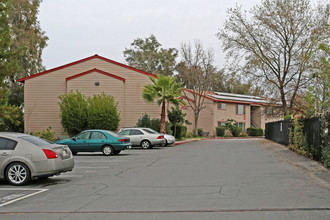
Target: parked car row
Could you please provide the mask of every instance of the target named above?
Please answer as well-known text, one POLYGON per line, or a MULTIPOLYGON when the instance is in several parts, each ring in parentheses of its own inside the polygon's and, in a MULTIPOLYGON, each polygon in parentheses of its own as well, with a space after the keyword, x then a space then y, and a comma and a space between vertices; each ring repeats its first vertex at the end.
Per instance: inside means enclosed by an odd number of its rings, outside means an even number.
POLYGON ((13 185, 24 185, 34 178, 45 178, 65 172, 71 171, 74 166, 74 160, 73 156, 79 152, 101 152, 107 156, 119 154, 123 150, 133 147, 141 147, 144 149, 150 149, 157 145, 162 146, 166 146, 175 143, 175 139, 172 135, 162 134, 149 128, 123 128, 117 134, 113 132, 105 130, 87 130, 80 133, 72 138, 58 141, 54 143, 35 136, 20 133, 0 132, 0 179, 4 179, 13 185))

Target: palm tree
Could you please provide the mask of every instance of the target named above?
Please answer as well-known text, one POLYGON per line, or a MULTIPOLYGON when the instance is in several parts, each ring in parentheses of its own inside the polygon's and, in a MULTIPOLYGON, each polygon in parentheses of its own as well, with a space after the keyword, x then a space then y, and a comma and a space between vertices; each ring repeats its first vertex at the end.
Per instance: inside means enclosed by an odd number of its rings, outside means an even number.
POLYGON ((185 104, 183 100, 179 99, 178 99, 181 95, 181 91, 185 88, 181 87, 183 83, 176 83, 176 78, 174 77, 161 75, 157 75, 157 79, 153 78, 155 77, 150 77, 150 81, 151 80, 153 84, 149 84, 144 87, 143 92, 143 98, 149 102, 153 102, 156 100, 157 104, 162 106, 161 107, 161 121, 160 132, 162 133, 166 133, 165 118, 165 109, 166 102, 168 103, 172 103, 175 105, 179 105, 180 103, 185 104))

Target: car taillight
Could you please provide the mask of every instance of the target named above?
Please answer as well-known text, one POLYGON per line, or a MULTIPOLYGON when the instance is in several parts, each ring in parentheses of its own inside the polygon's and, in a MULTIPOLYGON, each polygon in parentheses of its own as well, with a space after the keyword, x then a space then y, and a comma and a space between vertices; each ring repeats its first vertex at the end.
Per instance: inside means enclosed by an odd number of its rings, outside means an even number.
POLYGON ((129 140, 127 139, 120 139, 117 141, 121 142, 125 142, 129 140))
POLYGON ((44 152, 48 159, 53 159, 58 158, 58 157, 57 153, 51 150, 47 149, 43 149, 44 152))
POLYGON ((164 139, 164 136, 158 136, 157 139, 164 139))

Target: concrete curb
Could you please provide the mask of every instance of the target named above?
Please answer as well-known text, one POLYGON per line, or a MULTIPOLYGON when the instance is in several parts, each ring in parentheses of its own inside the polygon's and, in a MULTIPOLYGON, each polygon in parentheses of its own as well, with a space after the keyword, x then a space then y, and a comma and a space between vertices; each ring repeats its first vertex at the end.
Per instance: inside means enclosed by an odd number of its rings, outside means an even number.
POLYGON ((195 139, 193 140, 189 140, 177 142, 176 141, 174 145, 179 145, 193 142, 199 141, 201 139, 195 139))
POLYGON ((181 141, 175 143, 174 145, 179 145, 193 142, 203 140, 211 140, 226 139, 264 139, 263 135, 262 137, 223 137, 211 138, 207 138, 193 139, 181 141))

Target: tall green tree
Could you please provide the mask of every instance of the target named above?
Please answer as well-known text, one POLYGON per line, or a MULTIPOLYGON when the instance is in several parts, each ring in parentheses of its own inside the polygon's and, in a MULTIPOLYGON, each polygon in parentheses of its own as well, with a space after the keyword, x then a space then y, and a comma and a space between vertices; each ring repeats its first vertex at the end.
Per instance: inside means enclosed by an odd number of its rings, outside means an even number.
POLYGON ((12 57, 18 61, 18 67, 16 71, 11 73, 10 78, 12 82, 18 78, 29 76, 35 74, 44 70, 45 68, 42 64, 42 55, 43 49, 47 46, 47 42, 48 38, 45 33, 41 28, 37 16, 39 12, 39 7, 42 0, 18 0, 13 1, 8 13, 8 20, 10 27, 10 33, 12 40, 9 48, 13 51, 17 51, 16 57, 12 57))
POLYGON ((304 98, 306 105, 305 113, 307 117, 317 116, 321 114, 322 115, 328 115, 330 112, 330 49, 329 45, 323 43, 318 47, 321 52, 314 64, 315 70, 314 74, 312 76, 311 84, 304 98))
POLYGON ((225 22, 224 26, 217 35, 222 42, 224 50, 231 59, 238 65, 241 60, 241 70, 249 76, 253 78, 259 83, 263 83, 263 85, 268 91, 281 99, 284 115, 287 111, 288 103, 290 108, 294 105, 297 95, 302 88, 306 88, 309 78, 311 63, 311 55, 319 45, 319 43, 327 37, 328 26, 330 10, 329 3, 325 5, 321 5, 317 8, 313 8, 309 0, 262 0, 260 4, 254 7, 248 12, 242 11, 241 7, 232 8, 228 10, 229 17, 225 22))
POLYGON ((45 34, 41 29, 37 16, 41 0, 4 0, 0 2, 0 105, 0 121, 4 122, 7 126, 2 126, 1 130, 19 131, 23 131, 23 104, 24 100, 23 89, 23 85, 16 82, 16 79, 32 75, 44 70, 41 57, 43 49, 46 47, 46 42, 48 39, 45 34), (7 123, 8 119, 6 115, 17 115, 12 118, 16 120, 7 123))
MULTIPOLYGON (((4 86, 4 79, 8 77, 8 73, 7 69, 8 63, 7 61, 10 55, 10 31, 8 21, 8 1, 5 1, 0 3, 0 85, 2 90, 4 86)), ((3 97, 2 95, 0 98, 3 97)))
POLYGON ((8 23, 10 27, 10 34, 11 38, 10 49, 13 52, 7 61, 10 63, 10 69, 8 69, 8 81, 10 85, 9 104, 20 106, 22 106, 24 101, 23 92, 23 86, 16 82, 17 79, 35 74, 45 70, 45 68, 42 64, 42 54, 43 50, 47 45, 48 38, 45 33, 41 28, 37 16, 39 11, 39 7, 42 0, 12 0, 9 5, 8 12, 8 23))
POLYGON ((181 95, 181 91, 185 88, 182 87, 182 83, 177 83, 176 81, 176 77, 166 76, 158 74, 156 79, 153 77, 149 77, 153 84, 149 84, 144 87, 143 92, 143 98, 149 102, 153 102, 156 101, 158 105, 161 105, 161 125, 160 132, 162 133, 166 133, 166 125, 165 121, 166 113, 165 111, 166 107, 166 103, 172 103, 175 105, 179 105, 180 103, 185 104, 182 100, 178 99, 181 95))
POLYGON ((163 46, 159 43, 154 35, 151 35, 145 39, 139 38, 135 39, 132 44, 131 42, 130 48, 125 48, 123 53, 125 58, 126 63, 130 66, 144 71, 150 73, 157 75, 157 74, 166 75, 172 75, 175 69, 176 64, 175 60, 178 54, 177 50, 174 48, 170 48, 166 49, 161 47, 163 46))
POLYGON ((22 109, 16 106, 8 105, 9 85, 8 79, 10 75, 10 71, 14 65, 11 65, 16 62, 11 62, 10 59, 13 53, 10 48, 11 40, 10 30, 10 26, 8 20, 8 13, 11 6, 11 1, 4 0, 0 2, 0 131, 12 131, 23 132, 23 114, 22 109))

